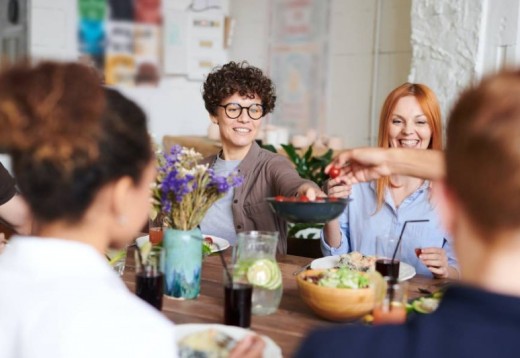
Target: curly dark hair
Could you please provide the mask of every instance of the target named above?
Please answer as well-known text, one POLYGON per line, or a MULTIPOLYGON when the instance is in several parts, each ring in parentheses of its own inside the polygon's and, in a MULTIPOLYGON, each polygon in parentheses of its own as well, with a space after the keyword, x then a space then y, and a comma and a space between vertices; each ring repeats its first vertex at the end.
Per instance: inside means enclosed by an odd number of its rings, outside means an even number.
POLYGON ((275 93, 275 87, 272 81, 258 68, 250 65, 245 61, 238 63, 232 61, 222 66, 214 68, 207 78, 203 86, 203 99, 205 103, 205 107, 211 115, 216 115, 218 106, 225 99, 237 93, 241 96, 247 96, 251 98, 256 94, 262 101, 264 111, 264 115, 273 111, 275 107, 276 96, 275 93))
POLYGON ((62 219, 72 223, 80 220, 98 192, 106 184, 127 175, 137 184, 141 179, 144 169, 152 159, 152 150, 144 112, 134 103, 113 89, 103 88, 99 83, 99 78, 87 67, 80 64, 45 62, 33 67, 28 64, 22 64, 0 72, 0 147, 12 155, 13 167, 20 188, 36 219, 46 222, 62 219))

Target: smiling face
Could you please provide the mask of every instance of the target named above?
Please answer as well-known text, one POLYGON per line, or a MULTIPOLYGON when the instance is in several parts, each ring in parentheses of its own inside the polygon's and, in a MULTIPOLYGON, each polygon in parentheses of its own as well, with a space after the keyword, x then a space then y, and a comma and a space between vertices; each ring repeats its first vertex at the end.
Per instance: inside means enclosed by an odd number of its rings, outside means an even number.
MULTIPOLYGON (((239 117, 234 119, 230 118, 226 115, 226 110, 222 107, 218 107, 216 116, 211 115, 211 120, 215 123, 219 125, 220 135, 223 147, 224 159, 231 160, 238 160, 244 158, 256 137, 258 129, 261 123, 261 118, 255 121, 249 117, 247 109, 243 109, 239 117)), ((236 93, 220 102, 223 106, 233 102, 243 107, 248 107, 254 104, 262 105, 261 99, 256 95, 252 98, 245 96, 241 96, 236 93)))
POLYGON ((400 98, 393 110, 388 123, 388 139, 390 147, 427 149, 430 143, 432 136, 432 131, 427 118, 415 96, 407 96, 400 98))

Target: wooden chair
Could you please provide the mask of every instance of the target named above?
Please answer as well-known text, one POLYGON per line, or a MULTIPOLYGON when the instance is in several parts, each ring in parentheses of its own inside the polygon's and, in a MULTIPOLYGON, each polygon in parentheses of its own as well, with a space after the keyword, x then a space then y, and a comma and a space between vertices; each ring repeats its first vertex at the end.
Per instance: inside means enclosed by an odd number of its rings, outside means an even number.
POLYGON ((323 256, 321 250, 320 243, 320 239, 306 239, 290 237, 287 240, 287 254, 311 258, 319 258, 323 256))
POLYGON ((219 141, 215 141, 208 138, 204 136, 175 136, 165 135, 163 138, 163 146, 165 153, 169 153, 171 147, 176 144, 189 148, 192 148, 198 152, 204 157, 214 154, 216 154, 220 151, 221 145, 219 141))

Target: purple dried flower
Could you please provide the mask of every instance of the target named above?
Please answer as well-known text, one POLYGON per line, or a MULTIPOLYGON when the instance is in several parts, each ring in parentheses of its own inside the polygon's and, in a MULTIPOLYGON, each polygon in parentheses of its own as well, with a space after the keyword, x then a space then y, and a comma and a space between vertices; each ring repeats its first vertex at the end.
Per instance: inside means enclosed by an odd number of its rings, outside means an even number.
POLYGON ((212 204, 232 188, 239 186, 243 183, 243 178, 236 171, 227 176, 217 176, 213 169, 197 165, 197 161, 201 158, 200 154, 177 145, 171 148, 169 155, 160 154, 159 161, 158 175, 153 193, 155 210, 164 213, 170 226, 186 230, 191 229, 200 223, 205 212, 212 204))

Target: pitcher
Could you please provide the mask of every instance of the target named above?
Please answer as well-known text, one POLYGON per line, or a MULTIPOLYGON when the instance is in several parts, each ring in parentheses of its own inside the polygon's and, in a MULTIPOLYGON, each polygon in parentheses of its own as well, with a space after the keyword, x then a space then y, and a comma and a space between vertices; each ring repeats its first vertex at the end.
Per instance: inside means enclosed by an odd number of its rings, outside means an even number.
POLYGON ((238 248, 236 261, 239 267, 247 272, 248 281, 253 285, 252 308, 252 313, 256 315, 267 315, 275 312, 279 305, 283 292, 281 271, 276 261, 275 255, 279 236, 278 232, 256 231, 238 233, 238 248))

